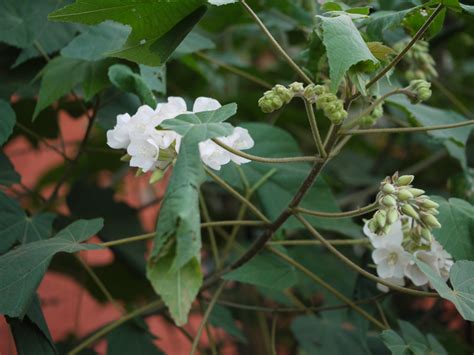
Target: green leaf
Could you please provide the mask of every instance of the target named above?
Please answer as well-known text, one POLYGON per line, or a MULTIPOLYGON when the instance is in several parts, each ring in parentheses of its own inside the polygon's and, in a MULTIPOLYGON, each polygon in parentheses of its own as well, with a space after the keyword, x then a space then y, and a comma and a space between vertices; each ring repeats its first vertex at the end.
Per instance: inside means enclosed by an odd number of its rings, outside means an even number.
POLYGON ((216 47, 214 42, 208 38, 195 32, 190 32, 186 37, 176 49, 175 51, 175 55, 184 55, 194 53, 199 51, 213 49, 216 47))
POLYGON ((8 139, 12 133, 16 121, 16 117, 15 113, 12 108, 8 102, 4 100, 0 100, 0 146, 4 144, 8 139))
POLYGON ((7 187, 20 182, 21 179, 20 176, 15 170, 12 164, 6 155, 0 149, 0 185, 7 186, 7 187))
POLYGON ((434 287, 441 297, 450 301, 454 304, 458 311, 465 320, 474 321, 474 278, 471 276, 474 275, 474 262, 472 261, 463 260, 455 262, 450 271, 450 281, 453 288, 452 290, 446 283, 430 266, 415 257, 414 260, 420 269, 429 279, 432 287, 434 287))
POLYGON ((105 22, 95 26, 89 27, 88 29, 76 37, 65 47, 61 51, 61 55, 64 57, 93 61, 104 59, 108 52, 116 50, 121 48, 132 30, 128 27, 118 23, 110 22, 105 22))
POLYGON ((107 350, 107 354, 112 355, 163 355, 164 353, 158 349, 158 347, 153 343, 154 337, 148 330, 146 323, 140 319, 140 321, 128 322, 113 330, 107 337, 107 341, 108 345, 107 350))
POLYGON ((55 347, 52 339, 42 311, 40 301, 37 295, 35 295, 23 319, 6 317, 14 339, 18 355, 28 355, 32 354, 39 355, 54 355, 58 353, 55 347))
POLYGON ((156 292, 160 295, 167 306, 178 327, 187 323, 188 314, 202 284, 202 274, 199 260, 195 257, 182 267, 177 269, 173 267, 175 254, 169 254, 156 261, 150 258, 147 271, 147 276, 156 292))
POLYGON ((347 71, 356 64, 362 63, 372 68, 379 63, 379 62, 370 51, 358 30, 353 23, 351 18, 346 15, 342 15, 335 17, 326 17, 318 16, 322 21, 323 41, 327 54, 330 69, 331 91, 336 92, 342 79, 347 71))
POLYGON ((156 92, 161 94, 166 95, 167 90, 166 83, 166 67, 165 65, 157 67, 152 67, 140 64, 139 66, 140 70, 140 74, 142 78, 145 82, 149 88, 156 92))
POLYGON ((395 54, 394 50, 391 48, 385 45, 380 42, 367 42, 367 45, 372 54, 378 59, 382 61, 386 61, 391 55, 395 54))
POLYGON ((381 333, 380 336, 387 347, 395 355, 408 355, 412 354, 419 355, 431 354, 436 355, 443 355, 447 354, 445 350, 434 337, 434 336, 430 334, 426 337, 423 333, 410 323, 405 321, 399 320, 398 322, 402 335, 401 336, 393 330, 386 330, 381 333))
POLYGON ((295 268, 269 252, 262 252, 240 267, 224 275, 223 278, 227 280, 233 280, 258 286, 266 287, 271 289, 282 290, 292 287, 297 283, 297 277, 295 268))
POLYGON ((362 342, 356 331, 351 327, 345 327, 341 324, 324 318, 317 318, 312 315, 300 316, 294 319, 291 325, 291 330, 298 342, 299 346, 303 349, 306 354, 344 354, 350 349, 351 355, 363 355, 367 354, 366 347, 362 342))
POLYGON ((101 61, 91 62, 78 59, 61 57, 56 57, 48 63, 42 72, 42 78, 38 100, 33 116, 34 120, 40 112, 61 97, 67 94, 71 91, 81 82, 84 90, 86 101, 106 86, 108 82, 106 75, 108 67, 112 64, 112 60, 108 59, 101 61))
MULTIPOLYGON (((240 166, 252 186, 272 171, 274 172, 256 192, 256 196, 262 205, 264 214, 273 221, 287 206, 291 199, 310 170, 310 165, 305 163, 277 164, 270 164, 253 162, 240 166)), ((254 147, 246 152, 252 154, 267 157, 280 157, 301 156, 302 154, 295 139, 288 133, 282 129, 265 124, 257 123, 248 123, 241 126, 247 128, 256 143, 254 147)), ((301 205, 302 207, 329 212, 335 212, 340 211, 329 187, 321 176, 310 190, 301 205)), ((348 236, 361 237, 361 228, 350 219, 335 219, 319 218, 311 216, 307 218, 313 225, 322 229, 337 231, 348 236)), ((222 168, 219 173, 225 180, 238 189, 242 189, 242 185, 240 175, 235 165, 229 164, 222 168)), ((283 226, 287 229, 301 228, 301 224, 294 218, 290 218, 283 226)))
POLYGON ((0 256, 0 313, 13 317, 24 316, 35 294, 35 291, 43 277, 53 256, 57 253, 62 252, 73 253, 81 250, 96 249, 100 249, 99 245, 87 244, 80 244, 84 241, 95 234, 102 228, 103 224, 101 219, 89 220, 91 221, 81 220, 73 223, 61 231, 52 238, 29 243, 14 249, 6 254, 0 256))
POLYGON ((23 210, 17 202, 0 191, 0 254, 5 252, 16 242, 24 244, 48 238, 52 232, 52 225, 55 215, 51 213, 42 213, 31 217, 27 216, 23 210))
POLYGON ((373 14, 365 21, 367 24, 366 32, 370 40, 384 40, 388 33, 392 30, 398 28, 406 15, 411 9, 400 11, 378 11, 373 14))
POLYGON ((123 47, 119 50, 109 53, 109 55, 130 60, 139 63, 154 66, 163 64, 171 53, 202 16, 206 9, 204 0, 168 1, 161 1, 157 0, 125 3, 120 0, 102 0, 92 1, 78 0, 74 3, 50 14, 49 19, 54 21, 75 22, 92 25, 108 20, 118 22, 131 27, 132 31, 123 47))
POLYGON ((207 139, 232 134, 232 126, 228 123, 221 123, 236 114, 237 106, 234 102, 221 107, 213 111, 207 111, 195 113, 178 115, 174 120, 166 120, 160 125, 164 128, 176 131, 179 135, 190 137, 188 138, 190 143, 198 143, 207 139))
POLYGON ((241 329, 237 326, 235 321, 232 316, 230 310, 223 306, 216 304, 212 310, 209 319, 209 323, 215 327, 221 328, 234 337, 239 341, 243 343, 247 343, 245 336, 241 329))
POLYGON ((108 75, 111 82, 117 87, 127 92, 135 93, 140 99, 142 103, 154 108, 156 105, 156 101, 152 91, 148 86, 144 79, 140 75, 133 72, 131 68, 125 65, 121 64, 115 64, 109 68, 108 75))
POLYGON ((439 210, 440 214, 437 217, 443 227, 433 231, 435 237, 443 246, 455 259, 460 260, 465 259, 474 260, 474 206, 463 200, 451 197, 448 201, 441 197, 434 196, 433 200, 439 204, 439 210))
MULTIPOLYGON (((405 17, 403 21, 404 26, 413 37, 424 24, 429 16, 434 12, 434 8, 422 7, 417 7, 408 13, 405 17)), ((436 17, 423 36, 428 40, 432 38, 438 34, 442 29, 447 9, 443 8, 436 17)))

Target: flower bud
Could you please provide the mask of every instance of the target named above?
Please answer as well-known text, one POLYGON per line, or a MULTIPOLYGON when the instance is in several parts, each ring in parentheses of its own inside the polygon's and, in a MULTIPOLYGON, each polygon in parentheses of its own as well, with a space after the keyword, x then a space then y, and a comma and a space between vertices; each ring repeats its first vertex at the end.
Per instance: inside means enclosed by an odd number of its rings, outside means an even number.
POLYGON ((327 87, 322 85, 315 85, 314 88, 314 93, 317 95, 321 95, 328 92, 329 91, 327 87))
POLYGON ((299 82, 294 82, 289 85, 289 89, 294 93, 300 93, 304 91, 304 87, 303 83, 299 82))
POLYGON ((431 87, 431 83, 428 82, 422 79, 417 79, 419 80, 412 80, 409 85, 408 88, 415 96, 414 98, 410 98, 411 102, 414 104, 424 101, 428 100, 431 96, 432 94, 431 87))
POLYGON ((387 217, 387 224, 391 225, 392 224, 396 222, 399 217, 399 216, 398 212, 396 208, 391 208, 388 210, 387 217))
POLYGON ((416 211, 411 205, 406 203, 401 208, 402 212, 406 215, 415 219, 418 219, 419 217, 418 213, 416 211))
POLYGON ((392 207, 396 206, 397 202, 395 198, 394 197, 390 195, 387 195, 383 197, 381 203, 382 201, 382 204, 388 207, 392 207))
POLYGON ((368 222, 368 226, 369 230, 373 233, 376 233, 379 227, 377 222, 374 218, 372 219, 368 222))
POLYGON ((425 239, 429 241, 433 240, 432 239, 432 236, 431 231, 427 228, 422 228, 421 231, 421 236, 425 239))
POLYGON ((127 162, 129 162, 131 160, 131 156, 128 154, 123 155, 120 159, 120 161, 127 162))
POLYGON ((273 89, 274 93, 285 103, 287 104, 288 103, 292 100, 294 96, 294 92, 291 90, 283 86, 284 85, 277 84, 273 89))
POLYGON ((387 215, 385 211, 386 210, 380 210, 376 212, 374 216, 376 220, 378 225, 383 228, 386 224, 387 215))
POLYGON ((151 175, 149 181, 150 184, 153 184, 159 181, 163 178, 164 174, 164 172, 162 170, 158 169, 159 170, 155 170, 151 175))
POLYGON ((427 209, 435 209, 439 207, 439 204, 429 199, 425 199, 420 202, 420 206, 427 209))
POLYGON ((415 197, 417 197, 422 195, 426 192, 424 190, 416 188, 409 188, 408 191, 415 197))
POLYGON ((383 192, 387 194, 391 194, 395 192, 395 188, 392 184, 388 183, 387 183, 383 185, 382 190, 383 192))
POLYGON ((397 196, 400 199, 398 200, 404 201, 409 200, 413 198, 413 195, 406 189, 402 189, 398 191, 397 196))
POLYGON ((384 234, 388 234, 390 232, 391 226, 392 225, 385 225, 382 229, 382 233, 384 234))
POLYGON ((432 228, 441 228, 441 225, 437 219, 433 215, 429 214, 423 214, 422 217, 422 221, 432 228))
POLYGON ((403 175, 399 177, 398 178, 396 182, 399 186, 406 186, 410 184, 414 180, 414 176, 412 175, 403 175))

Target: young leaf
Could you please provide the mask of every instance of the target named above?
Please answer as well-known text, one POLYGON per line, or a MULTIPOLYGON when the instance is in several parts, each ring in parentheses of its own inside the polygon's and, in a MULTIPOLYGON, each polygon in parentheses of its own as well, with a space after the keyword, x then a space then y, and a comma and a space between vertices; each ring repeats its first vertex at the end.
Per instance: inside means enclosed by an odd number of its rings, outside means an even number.
POLYGON ((454 304, 458 311, 465 320, 474 321, 474 279, 472 276, 474 273, 474 262, 465 260, 458 261, 451 267, 450 274, 450 281, 453 288, 452 290, 441 277, 429 266, 417 258, 413 258, 420 269, 428 278, 433 288, 434 287, 441 297, 450 301, 454 304))
POLYGON ((54 21, 75 22, 92 25, 108 20, 118 22, 131 27, 132 31, 123 47, 119 50, 109 53, 109 55, 130 60, 139 63, 154 66, 163 64, 172 52, 205 12, 205 0, 169 1, 124 2, 120 0, 100 0, 94 1, 76 0, 76 2, 50 14, 49 19, 54 21))
POLYGON ((297 282, 297 276, 294 267, 282 261, 281 259, 270 253, 265 252, 258 255, 237 269, 230 272, 224 275, 223 278, 227 280, 233 280, 258 286, 266 287, 271 289, 282 290, 294 286, 297 282))
POLYGON ((330 69, 331 91, 336 92, 343 77, 348 70, 353 66, 362 62, 372 67, 378 64, 379 62, 370 51, 352 20, 348 15, 342 15, 335 17, 325 17, 319 16, 322 22, 323 42, 326 49, 330 69))
POLYGON ((111 82, 117 87, 127 92, 135 93, 140 99, 142 103, 154 108, 156 107, 156 101, 152 91, 145 81, 140 75, 133 72, 131 68, 126 65, 120 64, 115 64, 109 68, 108 72, 108 76, 111 82))
POLYGON ((105 22, 95 26, 90 27, 72 40, 68 45, 61 50, 61 55, 64 57, 93 61, 104 59, 108 52, 119 49, 122 47, 131 31, 130 27, 114 22, 105 22))
POLYGON ((37 295, 35 295, 23 319, 6 317, 14 339, 18 355, 28 355, 32 354, 39 355, 54 355, 58 353, 55 347, 52 339, 42 311, 40 301, 37 295))
POLYGON ((391 48, 385 45, 380 42, 367 42, 367 45, 372 54, 378 59, 382 61, 384 61, 388 60, 391 55, 395 54, 394 50, 391 48))
POLYGON ((0 185, 7 186, 7 187, 20 182, 21 179, 20 176, 15 170, 12 164, 6 155, 0 149, 0 185))
POLYGON ((73 253, 80 250, 99 249, 99 245, 87 244, 80 244, 84 241, 98 232, 103 227, 103 222, 100 218, 93 220, 80 220, 73 223, 58 233, 55 237, 26 244, 14 249, 6 254, 0 256, 0 313, 5 314, 11 317, 23 317, 35 293, 35 291, 42 279, 53 256, 57 253, 62 252, 73 253))
POLYGON ((184 266, 177 268, 173 266, 175 254, 169 254, 156 261, 150 259, 147 270, 147 276, 156 292, 160 295, 167 306, 173 318, 178 326, 186 324, 190 308, 196 297, 202 284, 202 274, 199 260, 195 257, 188 261, 184 266))
POLYGON ((51 213, 44 213, 36 215, 32 217, 27 216, 24 211, 16 201, 12 199, 2 192, 0 192, 0 254, 5 252, 16 242, 24 244, 45 239, 51 235, 52 229, 52 225, 55 215, 51 213))
POLYGON ((455 259, 460 260, 465 259, 474 260, 474 206, 464 200, 453 198, 446 200, 441 197, 434 196, 433 200, 439 204, 439 210, 440 214, 437 217, 443 227, 433 231, 435 237, 443 246, 455 259))
POLYGON ((0 146, 4 144, 8 139, 12 133, 16 122, 16 117, 15 113, 12 108, 8 102, 4 100, 0 100, 0 146))

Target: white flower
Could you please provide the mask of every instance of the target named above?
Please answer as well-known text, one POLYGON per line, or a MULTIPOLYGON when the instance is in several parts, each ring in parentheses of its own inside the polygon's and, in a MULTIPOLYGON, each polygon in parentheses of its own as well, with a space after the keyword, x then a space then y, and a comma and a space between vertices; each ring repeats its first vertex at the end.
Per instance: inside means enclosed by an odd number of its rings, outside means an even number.
POLYGON ((403 234, 402 223, 400 219, 393 223, 390 230, 387 234, 383 234, 379 235, 371 231, 368 226, 368 221, 364 224, 363 230, 364 234, 369 238, 372 245, 376 248, 380 248, 384 247, 388 245, 396 245, 400 246, 403 240, 403 234))
POLYGON ((437 260, 436 263, 436 267, 439 275, 446 281, 448 280, 451 267, 453 264, 453 262, 451 254, 445 250, 439 242, 433 239, 432 241, 431 248, 432 253, 436 256, 437 260))
MULTIPOLYGON (((398 278, 392 277, 390 278, 386 278, 382 279, 392 284, 400 286, 405 286, 405 280, 402 276, 402 278, 398 278)), ((377 283, 377 287, 380 291, 384 292, 388 292, 390 289, 389 287, 383 284, 379 283, 377 283)))
POLYGON ((116 126, 112 129, 107 131, 107 142, 108 146, 114 149, 120 149, 127 148, 130 142, 130 138, 128 132, 128 124, 131 118, 131 117, 128 113, 117 115, 117 121, 116 126))
POLYGON ((207 140, 199 143, 199 149, 202 161, 211 168, 215 170, 220 170, 222 165, 229 163, 231 159, 229 152, 219 146, 211 140, 207 140))
POLYGON ((221 104, 216 100, 211 98, 203 97, 198 97, 195 101, 193 107, 193 112, 197 112, 212 111, 216 110, 221 107, 221 104))
MULTIPOLYGON (((254 146, 254 142, 249 133, 248 134, 248 130, 240 127, 236 127, 231 135, 223 138, 222 141, 227 145, 235 149, 240 150, 250 149, 254 146)), ((250 160, 241 157, 231 153, 230 158, 233 162, 239 165, 241 164, 250 162, 250 160)))
MULTIPOLYGON (((414 261, 410 260, 405 269, 405 275, 412 281, 414 285, 418 286, 422 286, 427 284, 429 280, 426 275, 422 272, 414 261)), ((430 251, 422 250, 417 250, 413 255, 418 259, 425 263, 438 273, 437 266, 437 255, 430 251)))
POLYGON ((158 161, 159 151, 159 147, 157 143, 151 138, 145 140, 137 139, 133 140, 130 144, 127 149, 127 153, 131 156, 130 166, 140 168, 145 172, 152 170, 155 168, 158 161))
POLYGON ((209 3, 213 5, 217 5, 217 6, 229 4, 237 2, 239 0, 208 0, 209 3))
POLYGON ((372 253, 372 260, 376 263, 377 267, 377 274, 382 278, 402 278, 404 275, 405 268, 408 264, 410 260, 410 254, 405 251, 402 246, 398 245, 388 244, 383 247, 375 249, 372 253))

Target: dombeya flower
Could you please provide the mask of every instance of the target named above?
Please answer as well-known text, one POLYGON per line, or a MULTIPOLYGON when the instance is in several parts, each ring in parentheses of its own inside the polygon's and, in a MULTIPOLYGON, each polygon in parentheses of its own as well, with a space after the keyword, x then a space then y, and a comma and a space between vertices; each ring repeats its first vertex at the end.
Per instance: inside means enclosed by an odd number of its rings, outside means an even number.
POLYGON ((376 263, 378 275, 383 278, 400 278, 404 277, 405 273, 405 268, 408 264, 410 260, 410 254, 405 251, 402 246, 398 245, 388 244, 383 247, 375 249, 372 253, 372 260, 376 263))

